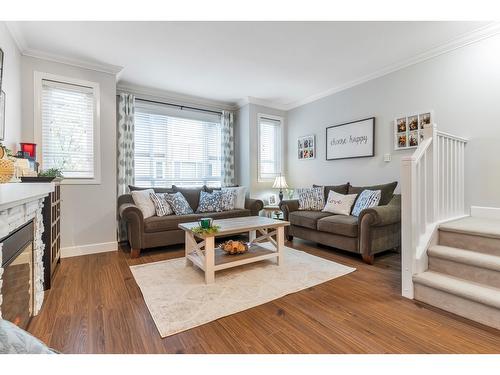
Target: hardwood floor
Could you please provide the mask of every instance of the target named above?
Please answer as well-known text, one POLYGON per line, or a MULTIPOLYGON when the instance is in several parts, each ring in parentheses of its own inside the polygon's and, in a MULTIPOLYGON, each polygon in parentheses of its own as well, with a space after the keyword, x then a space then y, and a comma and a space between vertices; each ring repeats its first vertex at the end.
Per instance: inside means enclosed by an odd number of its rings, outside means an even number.
POLYGON ((47 293, 43 309, 31 322, 28 330, 52 347, 64 353, 500 353, 500 332, 445 312, 401 297, 400 292, 400 255, 392 252, 377 257, 373 266, 366 265, 356 256, 297 240, 286 245, 350 266, 356 267, 358 271, 322 284, 167 338, 161 339, 128 266, 183 256, 183 247, 179 246, 159 251, 146 251, 137 259, 130 259, 129 253, 121 251, 63 259, 55 277, 52 289, 47 293))

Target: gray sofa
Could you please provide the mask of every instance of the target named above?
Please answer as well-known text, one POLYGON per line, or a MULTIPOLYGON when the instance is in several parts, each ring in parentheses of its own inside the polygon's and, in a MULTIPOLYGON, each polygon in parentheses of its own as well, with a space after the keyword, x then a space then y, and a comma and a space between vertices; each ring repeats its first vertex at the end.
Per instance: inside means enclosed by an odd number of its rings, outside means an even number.
MULTIPOLYGON (((192 222, 204 217, 211 217, 215 219, 222 219, 249 216, 257 216, 263 207, 263 202, 259 200, 246 198, 245 203, 245 208, 228 211, 203 213, 186 215, 172 215, 160 217, 155 216, 144 219, 141 210, 135 205, 131 194, 125 194, 118 197, 118 210, 120 218, 127 230, 127 238, 131 248, 131 256, 135 258, 140 256, 141 251, 144 249, 184 243, 184 231, 178 228, 179 223, 192 222)), ((205 191, 210 192, 214 190, 205 186, 194 188, 185 188, 174 186, 171 188, 152 188, 158 193, 170 193, 181 192, 189 203, 195 213, 198 207, 200 192, 205 191)), ((129 186, 130 191, 147 189, 132 186, 129 186)))
POLYGON ((381 190, 382 194, 379 206, 363 210, 358 217, 353 216, 337 215, 320 211, 311 211, 299 210, 299 200, 285 200, 280 203, 280 208, 283 212, 285 220, 290 221, 291 225, 286 228, 287 240, 293 240, 293 236, 355 253, 361 254, 364 261, 369 264, 373 263, 375 254, 391 249, 399 248, 401 243, 401 196, 393 194, 398 182, 394 182, 383 185, 358 187, 348 184, 333 186, 324 186, 325 199, 331 190, 341 194, 358 194, 365 189, 374 190, 381 190))

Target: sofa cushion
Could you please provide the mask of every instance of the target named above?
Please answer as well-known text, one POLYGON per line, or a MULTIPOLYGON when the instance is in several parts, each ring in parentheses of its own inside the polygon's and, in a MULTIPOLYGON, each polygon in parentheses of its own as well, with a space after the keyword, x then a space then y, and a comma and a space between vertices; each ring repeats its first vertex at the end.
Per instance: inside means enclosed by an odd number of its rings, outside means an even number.
POLYGON ((340 194, 346 195, 348 192, 349 186, 350 186, 348 181, 346 184, 338 185, 317 185, 313 184, 313 187, 319 187, 323 186, 324 190, 324 197, 328 197, 330 191, 333 191, 340 194))
POLYGON ((364 190, 381 190, 381 197, 379 205, 386 205, 389 203, 393 196, 394 191, 397 185, 397 181, 386 184, 361 187, 349 186, 348 194, 360 194, 364 190))
POLYGON ((223 195, 221 191, 215 191, 211 193, 202 191, 200 193, 200 198, 198 206, 196 213, 217 212, 223 211, 222 200, 223 195))
POLYGON ((314 187, 312 188, 297 188, 296 193, 298 197, 299 203, 299 210, 314 211, 321 211, 324 207, 324 191, 322 187, 314 187))
POLYGON ((318 220, 317 224, 317 228, 319 231, 331 233, 355 238, 358 237, 358 218, 353 216, 337 215, 326 217, 318 220))
POLYGON ((318 220, 332 215, 333 214, 325 212, 317 211, 308 211, 302 210, 304 211, 294 211, 289 214, 289 222, 293 225, 304 227, 317 230, 317 224, 318 220))
POLYGON ((196 212, 197 209, 199 204, 200 195, 201 191, 206 191, 205 186, 197 187, 180 187, 173 185, 172 188, 175 192, 180 192, 185 197, 193 211, 196 212))
POLYGON ((156 216, 151 217, 144 220, 144 231, 149 233, 156 232, 166 231, 179 229, 178 226, 180 223, 193 222, 198 221, 202 217, 204 217, 204 214, 191 214, 189 215, 176 215, 164 216, 160 217, 156 216))
POLYGON ((150 193, 154 193, 153 189, 147 189, 143 190, 133 191, 131 193, 134 203, 142 212, 144 219, 155 215, 156 213, 155 205, 154 204, 150 197, 150 193))
POLYGON ((194 212, 184 195, 180 192, 177 192, 173 194, 164 194, 164 198, 168 203, 175 213, 177 215, 186 215, 193 214, 194 212))
POLYGON ((363 210, 366 209, 378 206, 380 201, 381 195, 381 190, 364 190, 359 196, 352 211, 352 215, 358 217, 363 210))

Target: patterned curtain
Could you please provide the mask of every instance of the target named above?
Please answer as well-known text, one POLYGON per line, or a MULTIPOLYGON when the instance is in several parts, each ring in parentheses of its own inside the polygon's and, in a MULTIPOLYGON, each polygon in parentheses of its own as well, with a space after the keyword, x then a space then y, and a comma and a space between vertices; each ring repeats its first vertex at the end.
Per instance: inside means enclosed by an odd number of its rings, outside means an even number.
POLYGON ((234 174, 234 147, 233 124, 233 113, 228 111, 223 111, 221 116, 222 132, 222 173, 223 177, 222 186, 229 186, 234 185, 235 181, 234 174))
MULTIPOLYGON (((120 93, 118 102, 117 115, 117 164, 118 168, 117 175, 117 195, 119 196, 128 192, 128 185, 134 185, 134 115, 135 99, 134 95, 127 93, 120 93)), ((126 240, 126 228, 123 222, 118 217, 118 237, 120 241, 126 240)))

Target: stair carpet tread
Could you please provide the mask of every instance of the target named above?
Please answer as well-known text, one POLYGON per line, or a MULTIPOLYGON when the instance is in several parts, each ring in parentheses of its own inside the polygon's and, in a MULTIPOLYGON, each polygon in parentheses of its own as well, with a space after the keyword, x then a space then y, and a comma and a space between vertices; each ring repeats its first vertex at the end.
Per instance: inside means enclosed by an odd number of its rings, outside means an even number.
POLYGON ((480 284, 435 272, 430 271, 426 271, 416 275, 413 278, 414 283, 422 285, 456 295, 460 297, 500 309, 500 289, 480 284))
POLYGON ((470 216, 468 217, 452 221, 445 223, 439 225, 439 230, 458 233, 467 234, 500 239, 500 220, 479 218, 480 217, 472 217, 470 216))
POLYGON ((440 245, 434 245, 429 248, 428 253, 428 257, 435 257, 459 263, 470 265, 481 268, 484 268, 500 272, 500 256, 497 256, 479 252, 440 245))

